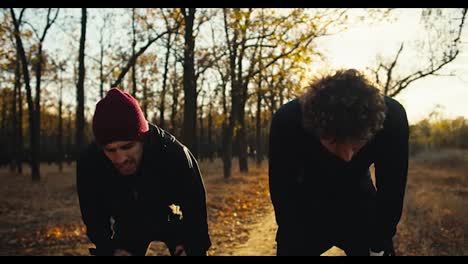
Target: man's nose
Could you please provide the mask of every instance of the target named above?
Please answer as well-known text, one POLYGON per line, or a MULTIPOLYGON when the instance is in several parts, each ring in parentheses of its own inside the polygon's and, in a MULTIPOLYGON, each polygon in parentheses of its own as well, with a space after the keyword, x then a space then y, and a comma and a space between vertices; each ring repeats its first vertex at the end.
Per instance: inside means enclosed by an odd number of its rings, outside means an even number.
POLYGON ((340 158, 347 162, 349 162, 352 158, 354 154, 354 151, 351 149, 341 149, 338 155, 340 158))
POLYGON ((114 161, 115 163, 120 164, 124 162, 125 162, 126 158, 125 154, 121 151, 116 151, 115 156, 115 161, 114 161))

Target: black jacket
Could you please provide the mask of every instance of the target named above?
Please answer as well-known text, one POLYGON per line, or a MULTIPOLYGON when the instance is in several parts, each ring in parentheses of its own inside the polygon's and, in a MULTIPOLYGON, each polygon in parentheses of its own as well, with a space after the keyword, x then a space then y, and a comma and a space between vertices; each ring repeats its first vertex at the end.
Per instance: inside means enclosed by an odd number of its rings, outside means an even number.
MULTIPOLYGON (((388 111, 383 129, 355 155, 350 162, 344 162, 327 151, 316 136, 308 134, 304 129, 302 123, 302 111, 298 99, 293 100, 280 108, 274 115, 271 122, 269 153, 269 174, 271 198, 274 206, 278 227, 277 240, 288 243, 292 241, 303 243, 312 236, 329 232, 337 226, 345 227, 349 230, 364 225, 368 232, 372 243, 383 243, 390 240, 396 234, 396 228, 401 216, 407 176, 408 162, 408 141, 409 133, 407 117, 404 108, 394 99, 386 97, 385 101, 388 111), (372 163, 375 167, 377 193, 374 188, 369 173, 369 168, 372 163)), ((360 235, 357 230, 354 235, 360 235)))
POLYGON ((77 163, 77 186, 81 212, 84 223, 87 228, 87 234, 89 238, 100 252, 109 252, 118 246, 115 238, 157 240, 184 245, 188 253, 193 252, 206 252, 211 244, 208 232, 205 192, 204 185, 197 162, 188 149, 167 132, 155 126, 150 124, 150 132, 145 140, 140 173, 134 176, 120 176, 110 161, 96 144, 92 143, 81 155, 77 163), (168 206, 172 204, 180 205, 184 218, 179 222, 169 221, 170 210, 168 206), (115 224, 111 228, 110 217, 114 218, 115 224))

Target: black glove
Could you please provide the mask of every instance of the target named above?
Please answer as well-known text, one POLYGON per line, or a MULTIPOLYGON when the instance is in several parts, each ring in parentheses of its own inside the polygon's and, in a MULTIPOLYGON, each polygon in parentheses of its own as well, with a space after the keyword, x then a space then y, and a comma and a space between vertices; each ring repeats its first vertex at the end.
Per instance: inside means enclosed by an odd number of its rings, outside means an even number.
POLYGON ((392 239, 390 239, 377 243, 373 243, 373 244, 370 248, 369 252, 370 256, 395 256, 395 252, 392 239))

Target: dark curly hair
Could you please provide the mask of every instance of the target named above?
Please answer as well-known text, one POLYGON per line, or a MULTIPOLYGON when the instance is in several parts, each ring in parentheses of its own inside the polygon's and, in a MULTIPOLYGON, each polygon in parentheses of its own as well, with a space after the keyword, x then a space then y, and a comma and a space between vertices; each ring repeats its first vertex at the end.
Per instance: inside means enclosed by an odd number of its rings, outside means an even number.
POLYGON ((303 112, 303 124, 306 131, 324 139, 331 139, 339 143, 352 143, 364 140, 368 141, 383 127, 383 123, 386 115, 386 108, 383 96, 378 89, 359 72, 353 69, 348 70, 339 70, 334 74, 323 77, 312 82, 303 95, 299 98, 303 112))

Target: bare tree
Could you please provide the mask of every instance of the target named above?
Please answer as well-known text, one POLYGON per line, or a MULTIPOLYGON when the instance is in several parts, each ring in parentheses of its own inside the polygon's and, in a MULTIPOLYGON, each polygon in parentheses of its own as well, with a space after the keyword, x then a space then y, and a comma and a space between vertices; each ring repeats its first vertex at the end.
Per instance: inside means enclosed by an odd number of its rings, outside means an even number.
POLYGON ((117 78, 113 83, 112 81, 111 87, 113 87, 121 85, 123 79, 130 69, 132 69, 135 64, 140 56, 154 43, 168 33, 168 31, 165 31, 161 33, 149 38, 145 44, 137 50, 135 50, 130 58, 122 69, 117 78))
MULTIPOLYGON (((247 151, 247 144, 245 106, 251 94, 248 89, 251 83, 257 75, 274 64, 280 59, 298 55, 306 53, 309 47, 316 38, 328 34, 326 29, 335 23, 342 23, 345 12, 340 10, 333 10, 334 16, 318 12, 313 17, 303 9, 294 9, 283 15, 276 15, 270 10, 269 14, 264 14, 263 10, 243 9, 223 9, 224 27, 228 52, 231 89, 231 108, 227 133, 230 143, 234 138, 238 144, 239 154, 239 167, 241 172, 248 172, 247 151), (258 57, 260 47, 263 47, 264 56, 258 57), (260 27, 265 22, 269 27, 260 27), (262 61, 261 68, 257 65, 262 61), (266 28, 266 32, 261 31, 266 28)), ((225 165, 230 163, 226 160, 232 158, 232 147, 226 146, 225 165)), ((225 172, 231 169, 227 168, 225 172)))
MULTIPOLYGON (((167 14, 163 11, 162 12, 163 16, 168 33, 165 39, 165 43, 166 53, 165 55, 162 86, 160 105, 159 109, 160 111, 160 120, 159 124, 162 128, 166 128, 165 118, 166 98, 168 82, 167 82, 169 75, 169 61, 172 47, 176 39, 181 24, 178 17, 179 12, 175 10, 171 12, 173 13, 167 14), (170 17, 175 17, 175 19, 170 20, 170 17)), ((175 55, 174 58, 176 60, 175 55)))
MULTIPOLYGON (((368 69, 372 74, 374 80, 382 89, 384 94, 391 97, 395 96, 405 89, 412 83, 418 80, 431 75, 438 75, 441 70, 456 59, 460 52, 460 39, 462 31, 464 27, 464 22, 468 8, 459 9, 459 17, 455 18, 446 15, 443 12, 448 10, 424 10, 422 16, 428 32, 433 34, 429 40, 423 44, 427 49, 420 48, 420 50, 426 52, 427 60, 422 59, 418 59, 418 63, 426 63, 416 69, 404 75, 399 68, 405 45, 405 42, 401 44, 393 59, 385 63, 382 58, 377 67, 368 69), (445 28, 441 29, 432 24, 434 20, 445 22, 445 28), (460 21, 455 26, 451 25, 452 20, 460 21)), ((453 10, 448 11, 453 12, 453 10)))
POLYGON ((43 62, 43 47, 42 45, 49 29, 53 24, 58 16, 59 10, 52 14, 52 9, 48 9, 46 23, 41 35, 31 24, 33 31, 38 39, 38 48, 36 54, 37 61, 35 65, 36 85, 36 95, 34 105, 31 90, 28 63, 20 33, 21 32, 20 27, 25 9, 21 10, 17 20, 14 8, 10 8, 10 12, 13 20, 15 38, 18 51, 21 60, 24 79, 26 87, 27 95, 29 118, 31 145, 31 170, 32 180, 36 182, 40 180, 40 168, 39 164, 40 160, 40 107, 41 77, 43 62))
POLYGON ((85 118, 84 114, 85 108, 84 86, 85 74, 85 45, 86 39, 87 17, 87 9, 82 7, 81 32, 79 54, 78 78, 77 87, 77 98, 76 123, 76 149, 77 155, 84 146, 84 140, 85 118))
POLYGON ((59 167, 59 171, 62 172, 63 170, 63 159, 65 151, 64 152, 63 135, 63 73, 65 70, 65 62, 63 62, 58 65, 56 65, 58 69, 59 88, 58 99, 58 116, 57 137, 57 141, 58 153, 57 162, 59 167))
MULTIPOLYGON (((179 132, 177 124, 177 114, 179 107, 180 88, 182 85, 180 84, 184 81, 180 79, 182 77, 178 75, 177 66, 177 60, 174 60, 173 69, 171 77, 171 88, 172 86, 171 93, 172 101, 171 108, 171 112, 170 116, 171 126, 170 132, 174 134, 175 135, 179 135, 179 132)), ((176 53, 175 49, 173 52, 176 53)))
POLYGON ((193 33, 193 29, 195 18, 195 8, 189 8, 187 9, 183 8, 182 12, 185 24, 185 33, 184 38, 185 42, 184 49, 184 74, 183 78, 184 90, 184 118, 182 134, 182 141, 196 156, 198 152, 196 148, 196 131, 197 109, 196 95, 197 89, 196 90, 195 71, 194 61, 195 39, 193 33))
POLYGON ((26 90, 28 109, 28 113, 30 136, 30 146, 31 151, 30 155, 31 173, 33 181, 40 179, 39 164, 39 159, 38 155, 34 155, 39 153, 39 143, 34 136, 36 124, 35 113, 30 83, 30 78, 27 59, 20 33, 20 27, 25 10, 26 9, 21 10, 17 19, 14 9, 10 7, 10 11, 14 28, 14 33, 16 44, 17 54, 21 63, 23 76, 26 90))
POLYGON ((110 14, 105 14, 103 18, 103 23, 100 29, 99 44, 100 51, 99 56, 99 65, 100 95, 101 100, 104 96, 104 84, 106 80, 106 76, 104 74, 104 57, 106 45, 105 40, 104 32, 109 25, 109 22, 110 24, 112 18, 110 14))
MULTIPOLYGON (((15 167, 18 173, 22 175, 23 149, 24 149, 23 144, 23 115, 22 86, 22 77, 20 56, 17 47, 11 54, 11 58, 8 54, 8 50, 16 47, 14 34, 12 26, 8 25, 10 23, 5 16, 5 24, 0 25, 0 35, 2 35, 6 38, 1 39, 3 50, 0 47, 0 55, 2 55, 13 64, 14 70, 14 83, 13 98, 11 107, 12 121, 12 142, 13 146, 12 161, 12 166, 15 167), (11 48, 6 42, 8 39, 12 46, 11 48)), ((8 13, 5 10, 5 15, 8 13)), ((2 120, 2 122, 6 120, 2 120)))
POLYGON ((15 144, 16 154, 15 152, 16 167, 19 174, 22 174, 23 153, 24 149, 23 132, 23 108, 22 93, 21 89, 22 85, 21 78, 21 63, 17 55, 17 60, 15 64, 15 88, 16 92, 15 94, 17 101, 15 99, 15 107, 17 110, 17 117, 14 123, 16 130, 15 129, 16 139, 15 144))

